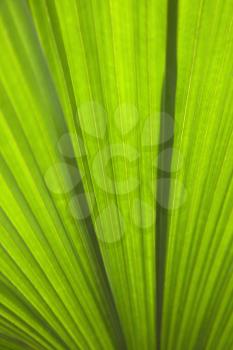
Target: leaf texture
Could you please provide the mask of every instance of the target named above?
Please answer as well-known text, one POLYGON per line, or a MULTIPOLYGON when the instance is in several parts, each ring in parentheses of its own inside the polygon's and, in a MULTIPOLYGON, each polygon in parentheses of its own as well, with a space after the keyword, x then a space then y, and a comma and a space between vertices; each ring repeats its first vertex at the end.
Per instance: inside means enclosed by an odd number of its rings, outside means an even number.
POLYGON ((86 349, 229 350, 233 348, 232 289, 232 204, 233 196, 232 177, 233 171, 232 146, 232 75, 233 69, 232 0, 159 1, 111 0, 102 1, 92 0, 1 0, 0 5, 0 40, 1 44, 0 67, 0 229, 0 349, 9 349, 86 349))

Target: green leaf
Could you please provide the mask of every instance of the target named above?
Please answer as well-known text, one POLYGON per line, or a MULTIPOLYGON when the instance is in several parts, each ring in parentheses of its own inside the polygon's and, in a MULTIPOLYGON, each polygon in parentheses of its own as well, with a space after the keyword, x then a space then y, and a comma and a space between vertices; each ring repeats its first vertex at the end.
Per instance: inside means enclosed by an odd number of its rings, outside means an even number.
POLYGON ((189 0, 147 0, 85 0, 1 0, 0 5, 0 212, 0 349, 81 349, 184 350, 188 349, 227 350, 233 347, 232 290, 233 157, 232 84, 233 61, 232 36, 232 1, 189 0))

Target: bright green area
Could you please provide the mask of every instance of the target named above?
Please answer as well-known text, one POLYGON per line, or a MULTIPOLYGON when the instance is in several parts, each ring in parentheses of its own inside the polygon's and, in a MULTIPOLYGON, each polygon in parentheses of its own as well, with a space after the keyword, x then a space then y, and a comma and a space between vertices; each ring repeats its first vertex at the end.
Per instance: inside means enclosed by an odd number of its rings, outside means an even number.
POLYGON ((0 0, 0 350, 64 350, 112 349, 147 350, 233 350, 233 135, 233 63, 233 0, 137 0, 0 0))

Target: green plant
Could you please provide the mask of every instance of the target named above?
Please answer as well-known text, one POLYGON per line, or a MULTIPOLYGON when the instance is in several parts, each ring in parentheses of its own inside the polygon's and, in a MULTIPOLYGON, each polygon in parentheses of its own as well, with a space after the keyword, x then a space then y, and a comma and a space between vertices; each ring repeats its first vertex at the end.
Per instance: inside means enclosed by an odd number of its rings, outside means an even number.
POLYGON ((216 0, 161 0, 0 0, 0 170, 0 349, 95 349, 228 350, 233 349, 232 239, 233 165, 232 81, 233 77, 232 22, 233 2, 216 0))

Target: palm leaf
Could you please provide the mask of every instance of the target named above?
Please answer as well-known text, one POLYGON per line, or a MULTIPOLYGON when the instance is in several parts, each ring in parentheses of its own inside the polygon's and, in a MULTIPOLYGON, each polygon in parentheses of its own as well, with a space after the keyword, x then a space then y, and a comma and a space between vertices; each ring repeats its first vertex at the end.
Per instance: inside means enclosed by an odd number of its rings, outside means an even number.
POLYGON ((158 1, 110 0, 106 1, 54 0, 2 0, 0 4, 0 127, 1 170, 0 219, 1 234, 0 275, 0 347, 4 349, 190 349, 231 349, 233 345, 232 332, 232 185, 232 55, 232 1, 158 1))

